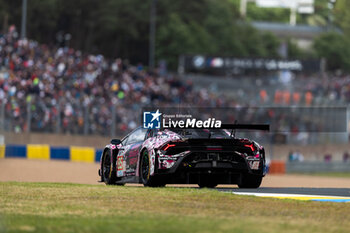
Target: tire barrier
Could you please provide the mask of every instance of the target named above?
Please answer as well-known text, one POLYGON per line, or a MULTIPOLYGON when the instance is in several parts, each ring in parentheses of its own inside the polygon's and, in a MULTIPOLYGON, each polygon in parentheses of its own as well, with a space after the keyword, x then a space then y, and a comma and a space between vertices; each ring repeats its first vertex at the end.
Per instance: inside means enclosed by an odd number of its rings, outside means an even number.
POLYGON ((268 173, 271 174, 285 174, 286 172, 286 165, 284 161, 272 160, 270 164, 268 173))
POLYGON ((70 159, 71 161, 80 162, 88 162, 93 163, 95 160, 95 149, 90 147, 70 147, 70 159))
POLYGON ((5 145, 0 145, 0 158, 4 158, 5 156, 5 145))
POLYGON ((46 160, 50 159, 50 150, 49 145, 44 145, 31 144, 27 145, 27 158, 30 159, 41 159, 46 160))
POLYGON ((0 158, 23 158, 41 160, 67 160, 75 162, 85 162, 90 163, 99 162, 103 149, 97 149, 90 147, 78 147, 74 146, 68 147, 56 147, 48 145, 42 144, 31 144, 25 145, 9 144, 4 145, 0 145, 0 158))

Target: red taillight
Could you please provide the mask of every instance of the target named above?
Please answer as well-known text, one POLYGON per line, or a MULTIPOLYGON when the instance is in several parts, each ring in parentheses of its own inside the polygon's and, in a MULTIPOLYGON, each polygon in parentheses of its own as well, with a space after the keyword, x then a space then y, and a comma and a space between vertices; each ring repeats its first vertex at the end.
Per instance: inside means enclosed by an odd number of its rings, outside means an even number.
POLYGON ((255 149, 253 144, 248 144, 250 145, 245 145, 245 147, 247 147, 251 148, 251 149, 254 153, 255 149))
POLYGON ((163 149, 165 152, 168 148, 172 147, 176 146, 174 145, 176 144, 168 144, 164 146, 163 149))

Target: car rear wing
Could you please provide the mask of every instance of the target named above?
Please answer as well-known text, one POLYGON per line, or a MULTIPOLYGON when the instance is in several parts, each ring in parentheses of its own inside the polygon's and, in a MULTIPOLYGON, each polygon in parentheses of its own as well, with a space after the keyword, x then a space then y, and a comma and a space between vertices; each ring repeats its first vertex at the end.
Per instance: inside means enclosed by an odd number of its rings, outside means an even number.
POLYGON ((222 124, 221 127, 223 129, 239 129, 254 130, 269 131, 270 129, 270 125, 268 124, 222 124))
POLYGON ((172 127, 166 129, 179 129, 183 130, 190 129, 239 129, 254 130, 269 131, 270 129, 270 125, 268 124, 221 124, 221 126, 220 128, 216 128, 208 127, 210 128, 204 127, 199 128, 195 127, 185 127, 187 128, 179 127, 172 127))

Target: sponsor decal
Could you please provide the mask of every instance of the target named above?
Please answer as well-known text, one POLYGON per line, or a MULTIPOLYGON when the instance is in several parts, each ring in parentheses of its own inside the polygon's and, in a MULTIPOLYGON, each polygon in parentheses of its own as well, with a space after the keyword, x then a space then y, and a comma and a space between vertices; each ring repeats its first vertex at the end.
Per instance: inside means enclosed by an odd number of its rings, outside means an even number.
POLYGON ((118 156, 117 159, 117 176, 119 177, 124 176, 124 160, 122 155, 120 156, 118 156))
POLYGON ((150 129, 158 129, 162 127, 163 129, 170 128, 221 128, 222 124, 221 120, 218 120, 214 118, 208 118, 204 120, 193 118, 192 115, 186 114, 173 114, 169 115, 160 113, 158 108, 157 111, 148 111, 143 113, 143 127, 150 129), (162 121, 160 120, 162 115, 162 121))
POLYGON ((202 56, 195 56, 193 59, 193 63, 194 67, 199 68, 203 68, 205 65, 205 58, 202 56))
POLYGON ((258 170, 259 168, 259 166, 260 162, 258 161, 250 161, 250 166, 252 170, 258 170))
POLYGON ((157 111, 153 112, 144 112, 143 115, 143 126, 144 128, 153 129, 159 129, 161 126, 160 119, 161 113, 159 113, 159 108, 157 111))
POLYGON ((221 121, 214 118, 209 118, 206 120, 205 121, 196 119, 196 118, 189 118, 185 120, 176 120, 168 119, 167 122, 164 118, 163 121, 163 127, 166 128, 221 128, 221 121))

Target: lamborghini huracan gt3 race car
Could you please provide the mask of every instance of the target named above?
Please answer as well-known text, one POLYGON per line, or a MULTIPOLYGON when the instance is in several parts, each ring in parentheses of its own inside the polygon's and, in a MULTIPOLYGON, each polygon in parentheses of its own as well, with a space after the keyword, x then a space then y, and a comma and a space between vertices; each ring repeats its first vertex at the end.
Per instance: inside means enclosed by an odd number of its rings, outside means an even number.
POLYGON ((229 130, 219 129, 167 129, 163 130, 151 129, 145 129, 141 127, 136 129, 122 139, 112 139, 110 144, 106 146, 101 156, 99 174, 101 177, 101 181, 109 185, 113 184, 120 185, 127 183, 142 183, 146 186, 159 187, 168 184, 197 184, 201 187, 214 187, 220 184, 237 184, 241 188, 258 188, 260 185, 264 176, 265 158, 265 153, 264 148, 254 141, 246 139, 236 138, 229 130))

